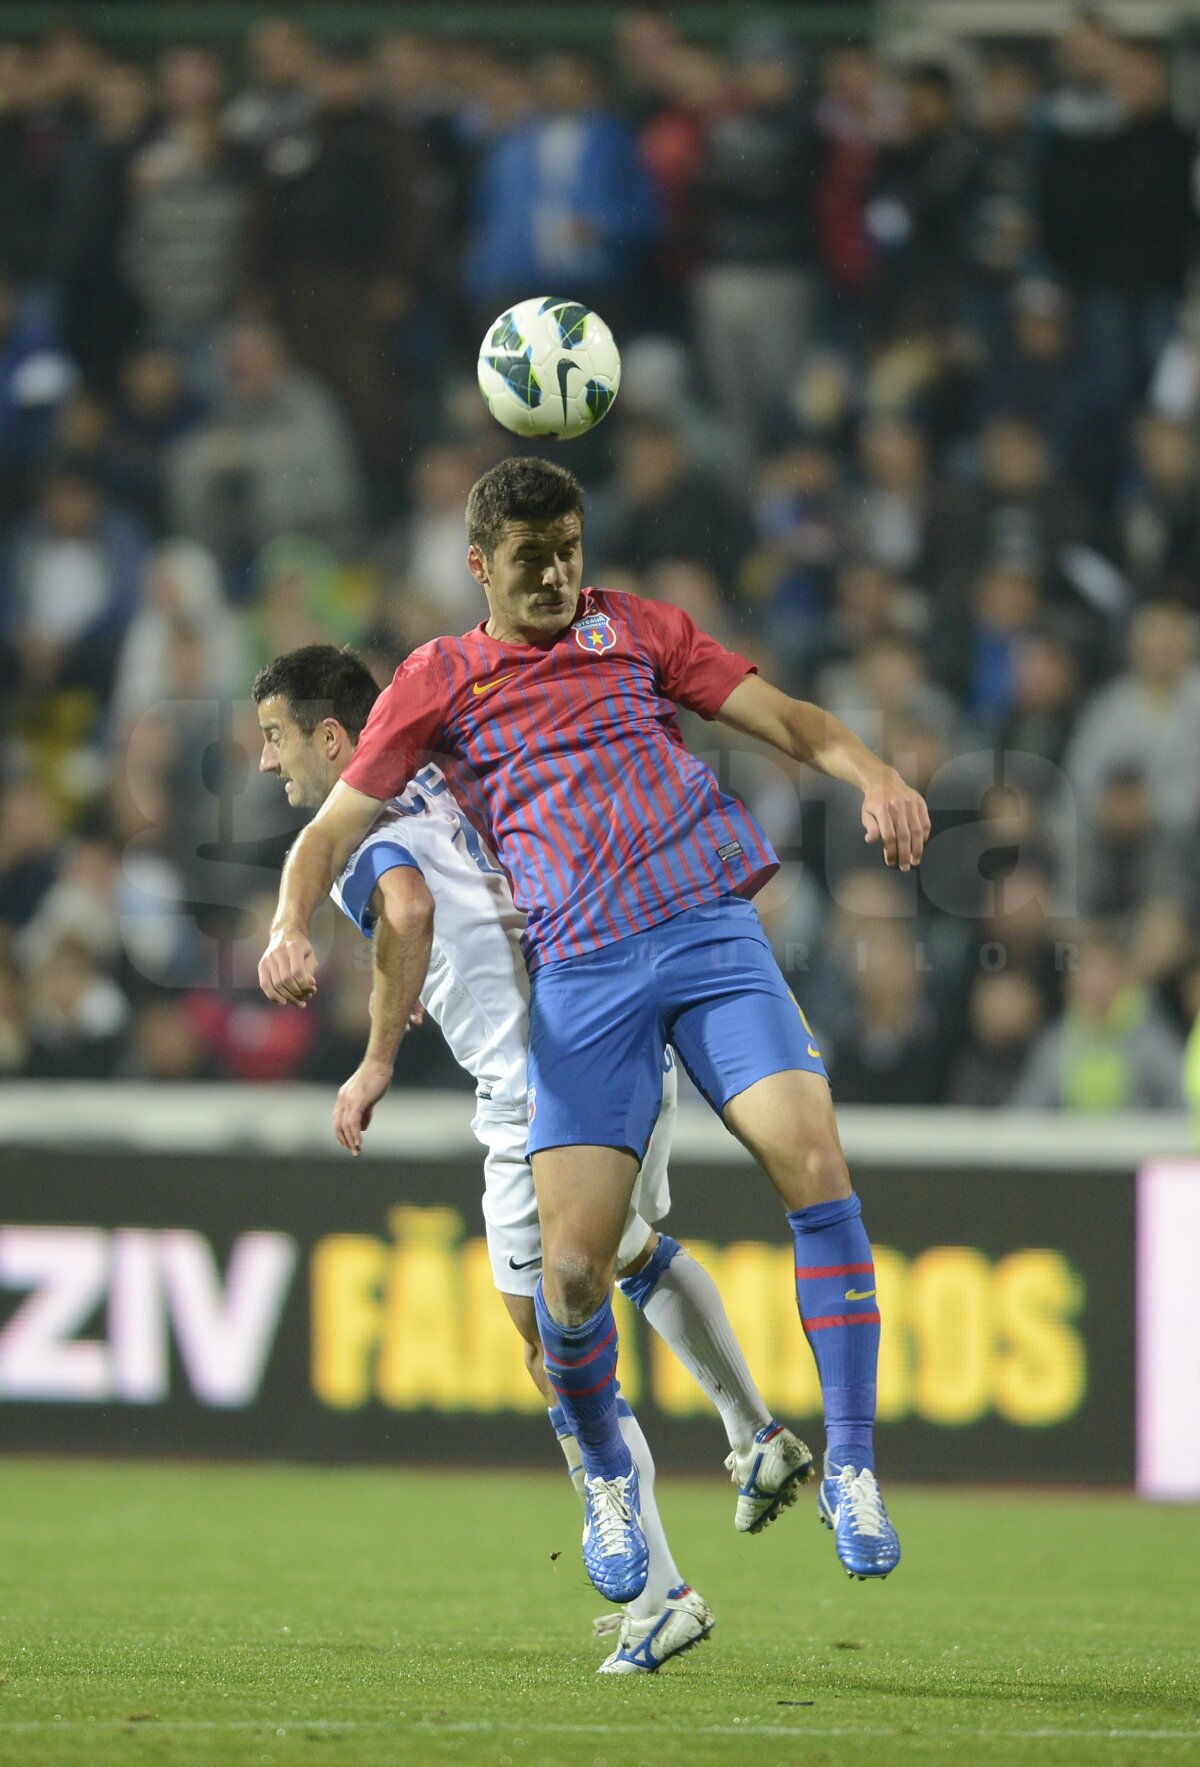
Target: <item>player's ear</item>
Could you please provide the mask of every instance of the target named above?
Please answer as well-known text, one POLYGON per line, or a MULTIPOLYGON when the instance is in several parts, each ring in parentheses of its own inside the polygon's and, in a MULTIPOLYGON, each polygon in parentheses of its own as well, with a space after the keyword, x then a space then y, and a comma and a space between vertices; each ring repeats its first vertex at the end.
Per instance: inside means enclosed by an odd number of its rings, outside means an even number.
POLYGON ((332 718, 326 718, 322 724, 323 745, 327 758, 333 758, 340 752, 347 738, 347 733, 337 720, 332 718))
POLYGON ((468 547, 467 560, 468 569, 477 582, 486 587, 489 580, 489 575, 487 562, 479 547, 473 543, 468 547))

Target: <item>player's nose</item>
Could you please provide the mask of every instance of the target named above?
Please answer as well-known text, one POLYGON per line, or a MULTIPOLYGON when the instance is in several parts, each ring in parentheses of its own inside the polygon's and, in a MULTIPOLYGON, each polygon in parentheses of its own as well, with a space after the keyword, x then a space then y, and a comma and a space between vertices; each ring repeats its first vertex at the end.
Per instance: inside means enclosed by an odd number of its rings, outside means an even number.
POLYGON ((269 743, 264 742, 259 763, 259 771, 265 773, 273 773, 279 771, 279 764, 277 756, 269 743))

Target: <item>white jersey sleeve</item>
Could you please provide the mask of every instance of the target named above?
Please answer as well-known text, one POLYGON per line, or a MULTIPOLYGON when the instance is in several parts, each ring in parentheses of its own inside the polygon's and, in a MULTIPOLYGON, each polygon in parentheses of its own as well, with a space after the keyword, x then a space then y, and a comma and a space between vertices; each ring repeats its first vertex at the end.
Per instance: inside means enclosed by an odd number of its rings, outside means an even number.
POLYGON ((525 919, 514 905, 508 879, 487 845, 463 813, 439 769, 431 765, 421 769, 402 795, 387 802, 369 833, 351 855, 330 893, 341 909, 369 937, 375 925, 369 901, 380 877, 395 866, 410 865, 421 873, 435 902, 433 949, 421 1000, 441 1029, 457 1062, 476 1079, 478 1097, 506 1115, 510 1107, 524 1119, 528 992, 527 974, 519 942, 525 919))

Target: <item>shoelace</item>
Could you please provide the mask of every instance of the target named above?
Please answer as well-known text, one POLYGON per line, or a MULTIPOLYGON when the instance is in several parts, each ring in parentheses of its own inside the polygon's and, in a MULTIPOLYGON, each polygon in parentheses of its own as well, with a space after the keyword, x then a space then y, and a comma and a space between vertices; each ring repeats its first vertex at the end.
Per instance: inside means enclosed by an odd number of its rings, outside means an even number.
POLYGON ((622 1611, 611 1611, 593 1619, 593 1635, 597 1637, 605 1637, 620 1631, 625 1617, 622 1611))
POLYGON ((869 1468, 855 1474, 852 1468, 846 1466, 837 1476, 840 1501, 848 1505, 851 1523, 856 1534, 864 1536, 882 1537, 887 1526, 887 1520, 877 1482, 869 1468))
POLYGON ((587 1489, 591 1500, 594 1529, 599 1538, 602 1556, 622 1556, 628 1549, 626 1534, 632 1523, 632 1513, 627 1496, 628 1482, 624 1476, 607 1481, 600 1478, 587 1479, 587 1489))

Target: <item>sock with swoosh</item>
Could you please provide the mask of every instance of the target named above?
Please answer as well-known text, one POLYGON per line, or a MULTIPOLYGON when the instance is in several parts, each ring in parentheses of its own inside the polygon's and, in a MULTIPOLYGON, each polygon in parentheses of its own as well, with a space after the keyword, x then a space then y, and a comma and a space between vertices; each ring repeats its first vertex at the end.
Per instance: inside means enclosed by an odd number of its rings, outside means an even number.
POLYGON ((848 1463, 858 1469, 875 1467, 872 1436, 876 1405, 876 1376, 880 1330, 872 1249, 861 1220, 861 1203, 854 1193, 848 1198, 820 1203, 787 1214, 794 1238, 796 1293, 801 1322, 816 1362, 822 1386, 827 1440, 827 1471, 835 1472, 848 1463))

